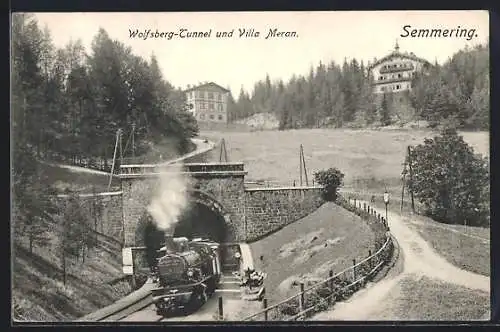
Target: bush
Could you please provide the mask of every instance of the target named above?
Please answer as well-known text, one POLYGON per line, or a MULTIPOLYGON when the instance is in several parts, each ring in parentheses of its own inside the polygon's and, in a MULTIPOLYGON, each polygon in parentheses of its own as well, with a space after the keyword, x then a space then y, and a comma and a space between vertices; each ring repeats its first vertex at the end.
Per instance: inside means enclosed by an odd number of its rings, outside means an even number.
POLYGON ((412 171, 412 177, 408 184, 409 189, 413 191, 415 198, 424 206, 425 214, 436 220, 449 223, 464 224, 482 226, 489 224, 489 169, 488 160, 479 155, 475 155, 472 149, 454 129, 445 129, 440 135, 430 139, 425 139, 423 143, 413 148, 409 156, 407 156, 406 163, 411 165, 412 171))
POLYGON ((336 201, 338 194, 338 189, 343 185, 343 181, 344 175, 341 171, 335 168, 328 168, 330 169, 319 171, 314 173, 315 182, 323 186, 323 190, 322 192, 324 200, 329 201, 336 201))
POLYGON ((280 305, 279 308, 280 313, 284 315, 291 316, 295 315, 299 313, 299 303, 297 298, 293 299, 280 305))

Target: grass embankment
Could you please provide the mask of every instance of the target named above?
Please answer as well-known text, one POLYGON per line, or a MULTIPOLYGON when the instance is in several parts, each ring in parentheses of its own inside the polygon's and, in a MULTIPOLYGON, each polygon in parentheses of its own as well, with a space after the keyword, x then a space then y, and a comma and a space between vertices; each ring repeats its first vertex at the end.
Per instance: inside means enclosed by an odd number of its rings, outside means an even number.
POLYGON ((385 298, 380 310, 375 316, 381 320, 421 320, 423 321, 434 320, 444 321, 449 320, 479 320, 483 318, 485 313, 490 311, 490 298, 488 293, 472 290, 452 284, 423 277, 419 278, 414 276, 410 276, 404 278, 398 282, 397 290, 390 293, 389 297, 385 298))
POLYGON ((124 280, 115 282, 117 278, 122 277, 121 264, 116 258, 101 250, 92 250, 84 263, 78 262, 71 258, 67 259, 67 270, 66 285, 64 285, 60 261, 54 251, 47 248, 35 248, 34 253, 30 255, 29 250, 19 245, 13 247, 12 278, 12 294, 13 318, 22 321, 70 321, 97 310, 110 304, 130 293, 131 288, 128 282, 124 280))
POLYGON ((268 275, 265 281, 266 293, 270 305, 289 296, 296 294, 299 290, 299 284, 301 280, 308 281, 323 280, 327 278, 330 268, 336 273, 352 265, 352 259, 359 259, 368 256, 368 250, 373 250, 375 237, 369 226, 359 217, 347 211, 334 203, 326 203, 313 213, 265 238, 251 244, 252 253, 257 269, 265 271, 268 275), (263 260, 259 259, 263 255, 263 260))
MULTIPOLYGON (((132 291, 127 281, 120 281, 112 285, 108 283, 123 276, 120 258, 101 249, 95 249, 88 252, 84 263, 76 262, 74 258, 67 258, 67 285, 63 284, 62 262, 60 256, 57 252, 57 240, 55 235, 49 230, 50 243, 43 247, 35 246, 33 254, 30 254, 25 239, 15 239, 16 244, 12 249, 12 297, 13 317, 20 320, 31 321, 65 321, 72 320, 99 309, 114 302, 132 291)), ((45 185, 54 185, 58 190, 62 191, 66 189, 84 193, 108 191, 109 176, 102 174, 74 170, 41 163, 44 175, 41 179, 45 185)), ((120 190, 118 178, 114 178, 110 191, 120 190)))

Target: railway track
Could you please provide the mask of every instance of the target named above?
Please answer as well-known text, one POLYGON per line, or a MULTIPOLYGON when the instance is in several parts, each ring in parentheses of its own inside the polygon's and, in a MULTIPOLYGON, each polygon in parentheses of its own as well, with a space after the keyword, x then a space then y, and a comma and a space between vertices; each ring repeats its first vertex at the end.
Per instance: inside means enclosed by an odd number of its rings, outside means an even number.
MULTIPOLYGON (((206 303, 198 310, 192 314, 187 316, 165 317, 156 314, 156 311, 150 291, 155 285, 149 281, 135 294, 130 298, 124 299, 108 307, 101 310, 96 314, 85 317, 84 321, 117 322, 149 322, 172 321, 213 321, 217 313, 218 305, 218 298, 222 296, 224 305, 229 308, 234 307, 241 307, 236 304, 242 300, 239 285, 239 278, 232 273, 240 270, 240 265, 231 260, 227 260, 223 266, 223 272, 219 287, 206 303)), ((237 246, 241 248, 242 244, 226 244, 228 248, 237 246)), ((245 266, 254 264, 250 262, 244 262, 245 266)), ((226 254, 232 257, 231 249, 226 254)), ((251 258, 246 260, 252 260, 251 258)))
POLYGON ((111 320, 123 322, 157 322, 180 321, 213 321, 217 312, 218 306, 218 299, 221 295, 226 306, 235 301, 241 300, 241 296, 238 277, 233 276, 231 272, 227 272, 222 275, 220 286, 202 307, 192 314, 184 316, 180 315, 169 317, 164 317, 156 314, 156 309, 151 297, 147 297, 143 299, 131 304, 121 312, 107 318, 106 321, 111 320))

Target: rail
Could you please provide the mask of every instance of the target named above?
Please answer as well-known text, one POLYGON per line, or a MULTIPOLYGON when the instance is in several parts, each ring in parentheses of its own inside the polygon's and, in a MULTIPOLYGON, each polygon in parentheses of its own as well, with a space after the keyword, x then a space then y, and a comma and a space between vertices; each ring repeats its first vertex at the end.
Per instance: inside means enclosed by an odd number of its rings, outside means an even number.
POLYGON ((77 320, 79 322, 89 322, 112 321, 117 321, 126 317, 137 311, 138 311, 148 306, 152 303, 151 290, 154 284, 149 279, 141 288, 112 304, 97 311, 87 315, 77 320))
MULTIPOLYGON (((153 298, 151 295, 151 290, 157 286, 149 278, 142 287, 114 303, 106 307, 89 314, 77 320, 79 322, 103 322, 120 321, 136 312, 141 310, 149 306, 153 303, 153 298)), ((222 243, 223 246, 230 247, 239 246, 242 244, 236 243, 222 243)), ((164 318, 161 317, 156 320, 160 321, 164 318)))
MULTIPOLYGON (((365 282, 372 278, 381 267, 391 259, 393 247, 392 237, 389 232, 389 228, 386 220, 378 214, 378 218, 370 207, 363 204, 363 208, 357 204, 351 205, 351 201, 340 198, 342 204, 348 203, 351 209, 354 208, 355 212, 363 218, 368 220, 375 229, 380 226, 379 230, 385 231, 385 240, 383 244, 373 253, 369 252, 367 257, 356 263, 356 259, 353 259, 353 265, 335 274, 330 269, 328 278, 305 288, 304 282, 300 284, 300 292, 247 317, 242 321, 269 320, 298 320, 317 312, 325 310, 337 301, 345 299, 360 288, 363 287, 365 282)), ((267 300, 263 303, 267 304, 267 300)))

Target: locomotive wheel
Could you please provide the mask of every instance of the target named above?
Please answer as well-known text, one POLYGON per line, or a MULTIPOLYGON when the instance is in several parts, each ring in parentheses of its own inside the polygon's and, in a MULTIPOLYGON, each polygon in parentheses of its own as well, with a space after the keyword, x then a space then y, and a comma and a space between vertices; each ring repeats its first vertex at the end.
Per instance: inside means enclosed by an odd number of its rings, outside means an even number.
POLYGON ((205 304, 208 300, 208 298, 207 293, 205 288, 201 293, 200 296, 200 301, 199 299, 200 307, 205 304))
POLYGON ((206 303, 208 299, 208 297, 205 289, 201 290, 197 293, 197 294, 192 297, 190 302, 188 306, 189 308, 189 312, 193 313, 206 303))

